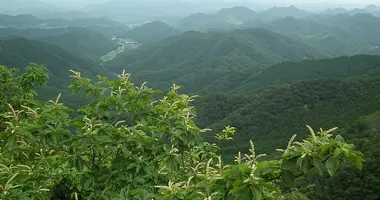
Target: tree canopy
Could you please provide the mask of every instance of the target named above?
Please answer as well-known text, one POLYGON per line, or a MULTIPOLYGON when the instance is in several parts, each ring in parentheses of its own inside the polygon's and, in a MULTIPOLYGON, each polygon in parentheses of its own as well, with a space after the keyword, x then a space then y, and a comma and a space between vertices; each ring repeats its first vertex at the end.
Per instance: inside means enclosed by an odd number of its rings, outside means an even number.
MULTIPOLYGON (((1 125, 6 128, 0 131, 0 199, 42 199, 57 198, 92 199, 245 199, 295 199, 296 193, 291 191, 295 178, 309 175, 314 172, 327 173, 332 176, 336 173, 339 167, 347 163, 362 169, 363 154, 355 150, 354 145, 345 142, 342 136, 333 134, 335 129, 315 131, 308 125, 309 137, 298 143, 293 135, 285 149, 279 151, 282 156, 278 159, 262 159, 266 155, 257 155, 252 140, 247 155, 237 152, 235 162, 230 165, 224 165, 218 144, 204 142, 201 134, 207 134, 208 130, 198 128, 194 122, 195 110, 190 104, 195 97, 179 93, 180 86, 173 85, 170 91, 164 95, 143 85, 138 87, 129 81, 130 74, 123 72, 114 81, 98 75, 97 81, 85 78, 78 72, 73 71, 73 82, 69 87, 75 92, 83 91, 94 98, 75 112, 60 102, 60 95, 54 100, 46 102, 34 100, 33 89, 34 84, 45 84, 47 77, 41 66, 31 65, 24 74, 8 79, 5 85, 23 89, 24 96, 15 102, 13 98, 4 100, 7 107, 1 107, 1 125), (62 193, 62 187, 66 185, 70 186, 62 193)), ((236 129, 228 126, 216 136, 217 140, 232 140, 236 129)), ((2 73, 11 77, 12 71, 5 67, 1 67, 2 73)), ((2 88, 1 98, 6 94, 2 88)))

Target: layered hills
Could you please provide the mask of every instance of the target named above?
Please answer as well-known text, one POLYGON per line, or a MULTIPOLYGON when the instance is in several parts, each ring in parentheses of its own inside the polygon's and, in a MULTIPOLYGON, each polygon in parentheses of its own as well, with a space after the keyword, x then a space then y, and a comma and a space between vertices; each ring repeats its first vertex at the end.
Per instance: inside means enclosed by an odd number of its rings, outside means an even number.
POLYGON ((144 81, 161 88, 166 88, 173 83, 182 84, 185 92, 196 92, 207 91, 209 86, 214 91, 226 91, 227 85, 220 88, 214 88, 215 83, 220 82, 232 82, 225 79, 235 79, 241 76, 246 76, 256 71, 262 67, 277 63, 282 61, 291 60, 295 61, 305 59, 313 59, 325 57, 324 53, 314 49, 306 44, 282 35, 262 29, 248 29, 246 30, 236 30, 228 32, 213 32, 205 33, 190 31, 178 36, 168 38, 153 46, 142 47, 134 51, 129 51, 119 56, 105 65, 109 69, 116 72, 122 71, 123 69, 134 74, 135 80, 144 81))

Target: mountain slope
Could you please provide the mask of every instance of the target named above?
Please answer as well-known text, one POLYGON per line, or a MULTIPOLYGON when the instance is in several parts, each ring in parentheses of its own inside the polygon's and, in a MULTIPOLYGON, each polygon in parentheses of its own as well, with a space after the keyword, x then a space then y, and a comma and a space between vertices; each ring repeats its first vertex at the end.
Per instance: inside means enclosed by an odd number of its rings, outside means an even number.
POLYGON ((44 21, 32 15, 26 14, 19 15, 13 16, 0 14, 0 26, 10 26, 14 27, 15 26, 27 26, 40 25, 44 21))
POLYGON ((157 44, 153 47, 146 48, 142 48, 122 54, 112 61, 106 64, 109 69, 118 72, 124 69, 132 73, 137 81, 148 81, 148 83, 160 88, 166 88, 173 83, 183 85, 184 91, 201 93, 200 89, 207 92, 211 88, 215 91, 224 91, 233 86, 222 83, 228 78, 230 84, 236 84, 239 79, 250 74, 258 71, 260 67, 288 60, 301 60, 305 58, 317 58, 324 57, 325 55, 300 42, 276 33, 271 32, 263 29, 248 29, 246 30, 238 30, 227 32, 215 32, 203 33, 191 31, 176 37, 169 38, 157 44))
POLYGON ((303 10, 302 10, 294 6, 289 6, 291 7, 274 7, 266 10, 260 13, 260 19, 265 21, 269 21, 277 19, 280 19, 285 17, 289 17, 300 18, 312 15, 313 14, 303 10))
POLYGON ((127 32, 126 35, 128 38, 133 39, 142 44, 154 44, 168 37, 178 35, 181 33, 180 31, 175 29, 168 25, 160 21, 152 21, 154 22, 147 23, 141 26, 132 29, 127 32))
POLYGON ((94 61, 100 61, 100 57, 117 48, 118 44, 105 36, 99 33, 80 28, 72 28, 68 32, 61 35, 56 36, 42 37, 38 39, 61 47, 67 51, 74 53, 90 59, 94 61))
POLYGON ((249 21, 257 18, 257 13, 244 6, 238 6, 236 7, 220 9, 217 13, 211 14, 207 14, 199 13, 191 15, 181 20, 177 26, 180 30, 195 30, 202 31, 223 29, 226 30, 235 28, 249 21))
MULTIPOLYGON (((285 17, 285 18, 261 25, 262 27, 272 31, 287 35, 299 40, 303 41, 316 48, 331 55, 338 56, 347 55, 351 55, 373 49, 372 39, 365 36, 361 37, 362 33, 352 29, 353 26, 347 26, 347 27, 337 24, 333 25, 327 23, 314 21, 313 18, 307 19, 296 19, 292 17, 285 17)), ((359 20, 362 24, 367 20, 359 20)), ((339 18, 338 16, 330 17, 329 18, 339 18)))
MULTIPOLYGON (((359 117, 371 113, 375 110, 380 109, 379 99, 380 89, 380 77, 374 77, 372 78, 356 78, 350 79, 326 78, 306 80, 297 82, 290 85, 274 86, 249 94, 242 94, 243 102, 238 97, 227 94, 218 98, 212 96, 206 96, 200 99, 195 103, 198 113, 198 117, 197 121, 201 121, 206 117, 207 122, 213 122, 208 118, 212 112, 212 116, 218 116, 219 114, 228 113, 222 120, 218 120, 211 124, 205 125, 205 127, 210 127, 216 133, 222 130, 224 126, 229 125, 236 127, 237 131, 233 141, 223 142, 222 144, 225 148, 222 153, 229 155, 229 159, 239 151, 246 152, 248 147, 243 141, 254 140, 257 153, 273 153, 273 149, 285 148, 284 144, 291 138, 293 134, 297 134, 299 139, 305 136, 308 132, 305 126, 307 124, 313 127, 327 129, 337 126, 341 128, 346 128, 359 117), (234 110, 225 110, 225 108, 230 109, 234 110), (236 106, 233 105, 235 100, 236 106)), ((205 136, 208 140, 213 140, 213 134, 205 136)))
MULTIPOLYGON (((29 65, 30 63, 45 64, 49 72, 50 77, 48 88, 42 89, 41 97, 45 99, 50 99, 57 96, 59 92, 63 92, 67 95, 68 91, 67 86, 71 83, 70 76, 72 75, 69 70, 81 71, 81 73, 94 78, 98 74, 103 74, 109 77, 110 73, 107 70, 100 67, 96 64, 88 60, 86 60, 71 54, 59 47, 39 41, 25 39, 23 38, 7 38, 9 39, 0 40, 0 65, 16 68, 23 69, 29 65)), ((69 102, 78 101, 78 99, 70 99, 69 102)), ((67 96, 63 95, 65 99, 67 96)))
POLYGON ((335 77, 346 78, 359 76, 363 77, 376 76, 380 76, 380 56, 362 55, 358 55, 354 56, 345 56, 331 59, 311 60, 307 60, 299 62, 285 62, 265 68, 261 73, 248 79, 241 83, 235 91, 251 91, 272 85, 278 84, 293 83, 298 81, 324 77, 335 77))
POLYGON ((332 8, 332 9, 330 8, 325 10, 320 13, 320 14, 325 15, 334 15, 348 13, 348 10, 347 10, 343 8, 339 7, 340 8, 332 8))

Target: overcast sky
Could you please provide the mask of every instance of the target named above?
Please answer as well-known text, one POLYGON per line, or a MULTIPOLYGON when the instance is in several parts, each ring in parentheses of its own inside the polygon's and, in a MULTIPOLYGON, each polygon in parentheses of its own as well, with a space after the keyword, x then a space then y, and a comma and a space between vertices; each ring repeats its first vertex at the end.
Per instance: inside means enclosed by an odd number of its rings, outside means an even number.
MULTIPOLYGON (((320 9, 328 7, 337 7, 339 6, 348 8, 359 7, 363 7, 370 4, 376 4, 380 6, 380 0, 137 0, 140 2, 144 2, 171 1, 179 1, 196 2, 204 5, 212 3, 212 5, 222 5, 227 2, 230 5, 236 4, 237 5, 251 5, 259 9, 271 7, 276 6, 286 6, 295 5, 302 9, 320 9)), ((58 5, 62 8, 69 7, 79 9, 87 6, 91 4, 96 4, 111 1, 109 0, 41 0, 43 1, 58 5)), ((124 2, 133 1, 137 1, 135 0, 116 0, 119 1, 126 1, 124 2)))

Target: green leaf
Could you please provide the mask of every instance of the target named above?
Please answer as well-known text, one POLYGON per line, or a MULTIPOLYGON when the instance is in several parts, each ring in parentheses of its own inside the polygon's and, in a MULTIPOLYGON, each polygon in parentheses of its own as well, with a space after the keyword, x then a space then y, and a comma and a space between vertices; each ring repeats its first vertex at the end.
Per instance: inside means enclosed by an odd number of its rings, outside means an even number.
POLYGON ((336 172, 339 166, 339 158, 334 157, 330 157, 326 162, 325 166, 327 170, 331 177, 332 176, 336 173, 336 172))
POLYGON ((281 178, 284 184, 284 185, 289 187, 293 186, 295 178, 293 173, 292 172, 287 170, 283 170, 281 174, 281 178))
POLYGON ((352 156, 351 159, 352 164, 357 168, 361 170, 363 166, 363 160, 361 156, 352 156))
POLYGON ((254 200, 262 200, 263 199, 262 190, 263 189, 255 187, 253 188, 254 200))
POLYGON ((91 190, 92 182, 93 182, 92 179, 87 179, 84 184, 84 189, 87 190, 91 190))
POLYGON ((337 157, 341 154, 342 150, 339 148, 335 149, 335 150, 333 154, 333 157, 337 157))
POLYGON ((7 144, 8 142, 8 150, 11 151, 12 151, 15 143, 15 137, 16 136, 12 135, 8 138, 7 144))
POLYGON ((235 200, 253 200, 254 198, 253 193, 250 188, 246 187, 242 188, 240 188, 235 197, 235 200))
POLYGON ((321 160, 317 159, 314 159, 312 162, 313 166, 317 169, 320 175, 323 175, 325 172, 325 168, 321 160))

